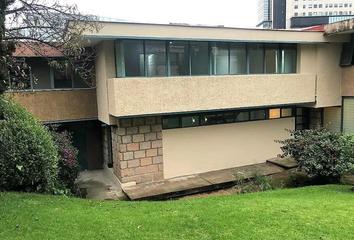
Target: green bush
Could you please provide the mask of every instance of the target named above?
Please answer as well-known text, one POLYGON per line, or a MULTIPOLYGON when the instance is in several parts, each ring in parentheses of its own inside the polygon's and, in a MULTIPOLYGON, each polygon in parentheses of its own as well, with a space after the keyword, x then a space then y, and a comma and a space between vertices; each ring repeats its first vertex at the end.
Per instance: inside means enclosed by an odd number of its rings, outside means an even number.
POLYGON ((321 183, 336 183, 340 181, 341 177, 345 174, 353 171, 354 167, 354 141, 353 136, 347 134, 331 132, 325 126, 315 130, 301 130, 293 131, 287 130, 293 138, 282 140, 275 140, 283 145, 281 148, 283 152, 282 157, 290 156, 295 158, 299 163, 298 171, 305 171, 309 177, 321 183))
POLYGON ((68 194, 75 194, 76 189, 75 186, 75 180, 79 173, 78 154, 78 150, 73 146, 72 137, 71 133, 64 131, 59 131, 58 127, 57 125, 53 125, 49 127, 49 129, 56 145, 58 150, 58 162, 57 193, 68 194))
POLYGON ((260 171, 257 170, 253 172, 250 179, 245 179, 242 174, 237 174, 235 175, 236 181, 235 180, 236 185, 235 187, 238 192, 238 193, 242 193, 261 192, 278 189, 284 188, 284 183, 282 182, 277 182, 273 180, 271 176, 267 176, 263 175, 260 171))
POLYGON ((53 142, 52 137, 45 127, 21 106, 3 97, 0 97, 0 189, 6 190, 23 191, 30 191, 42 193, 52 192, 55 184, 58 172, 57 165, 58 160, 57 153, 57 148, 53 142))

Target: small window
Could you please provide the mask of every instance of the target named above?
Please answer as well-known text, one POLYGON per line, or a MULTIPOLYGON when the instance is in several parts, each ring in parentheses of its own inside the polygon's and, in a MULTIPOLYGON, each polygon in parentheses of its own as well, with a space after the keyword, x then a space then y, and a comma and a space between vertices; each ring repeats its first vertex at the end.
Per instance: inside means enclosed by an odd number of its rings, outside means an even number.
POLYGON ((179 123, 179 118, 177 117, 173 117, 175 118, 164 118, 163 121, 163 127, 164 129, 177 128, 180 126, 179 123))
POLYGON ((235 121, 237 122, 248 121, 249 119, 249 112, 237 112, 235 115, 235 121))
POLYGON ((186 117, 182 117, 182 127, 187 127, 198 126, 199 124, 199 116, 188 116, 186 117))
POLYGON ((254 110, 256 111, 251 111, 250 114, 250 120, 261 120, 266 118, 265 110, 254 110))
POLYGON ((273 119, 280 118, 280 110, 279 108, 277 109, 270 109, 269 112, 269 119, 273 119))
POLYGON ((281 110, 281 117, 291 117, 292 115, 292 108, 285 108, 281 110))

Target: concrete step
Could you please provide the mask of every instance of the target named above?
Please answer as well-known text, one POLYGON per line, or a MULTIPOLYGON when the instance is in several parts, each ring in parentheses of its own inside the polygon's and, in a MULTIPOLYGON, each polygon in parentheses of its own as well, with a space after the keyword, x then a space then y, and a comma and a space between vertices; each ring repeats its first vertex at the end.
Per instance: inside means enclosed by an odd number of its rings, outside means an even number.
POLYGON ((130 200, 162 200, 171 199, 188 195, 216 190, 228 187, 235 185, 236 175, 241 176, 246 179, 251 177, 254 172, 258 172, 263 175, 270 175, 282 172, 286 169, 272 163, 267 162, 263 163, 239 167, 226 169, 210 172, 175 178, 149 183, 128 187, 122 189, 130 200))

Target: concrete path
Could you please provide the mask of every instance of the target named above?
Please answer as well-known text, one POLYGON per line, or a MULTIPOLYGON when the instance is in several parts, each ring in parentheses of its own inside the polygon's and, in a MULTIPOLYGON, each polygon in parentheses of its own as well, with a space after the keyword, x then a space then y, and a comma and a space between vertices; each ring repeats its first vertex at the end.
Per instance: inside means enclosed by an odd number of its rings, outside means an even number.
POLYGON ((271 175, 285 171, 288 167, 281 167, 281 165, 289 166, 289 162, 288 159, 283 159, 284 163, 282 165, 282 159, 278 159, 276 164, 268 162, 246 166, 227 169, 181 177, 150 183, 123 188, 123 191, 130 200, 162 200, 184 196, 197 193, 210 191, 229 187, 235 185, 235 176, 236 174, 245 178, 250 178, 254 172, 258 172, 263 175, 271 175))
POLYGON ((114 200, 121 200, 126 198, 120 187, 120 185, 115 178, 113 174, 112 170, 107 168, 108 169, 97 170, 91 171, 81 172, 76 182, 79 186, 81 195, 81 197, 89 199, 114 200))

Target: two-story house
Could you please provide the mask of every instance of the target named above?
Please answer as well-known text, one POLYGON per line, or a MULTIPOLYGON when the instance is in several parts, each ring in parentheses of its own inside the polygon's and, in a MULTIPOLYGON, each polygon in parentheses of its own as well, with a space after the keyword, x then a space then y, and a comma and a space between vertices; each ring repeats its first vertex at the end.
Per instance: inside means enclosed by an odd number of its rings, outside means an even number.
POLYGON ((346 96, 354 96, 352 67, 344 68, 339 65, 343 46, 350 42, 350 33, 327 36, 322 32, 277 30, 241 29, 222 27, 214 27, 107 22, 98 33, 85 33, 98 53, 95 63, 95 88, 89 88, 72 74, 70 79, 63 80, 54 70, 38 62, 38 68, 46 69, 46 73, 33 87, 33 92, 22 92, 17 95, 18 101, 43 122, 64 122, 68 127, 85 135, 80 141, 85 143, 86 164, 98 167, 102 162, 100 155, 103 151, 103 165, 112 165, 114 173, 122 184, 137 184, 149 182, 263 162, 281 153, 280 146, 273 140, 290 138, 286 130, 313 128, 318 124, 331 122, 330 128, 334 131, 354 131, 354 122, 343 120, 354 111, 354 101, 346 96), (346 111, 346 105, 353 107, 346 111))

